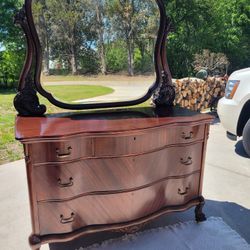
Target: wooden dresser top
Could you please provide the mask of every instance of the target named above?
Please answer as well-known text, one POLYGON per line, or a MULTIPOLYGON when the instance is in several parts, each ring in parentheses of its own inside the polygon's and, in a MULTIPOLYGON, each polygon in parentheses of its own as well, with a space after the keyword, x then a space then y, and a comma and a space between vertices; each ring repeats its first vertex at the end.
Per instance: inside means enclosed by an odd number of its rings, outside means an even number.
POLYGON ((100 111, 96 112, 66 113, 53 114, 42 117, 16 117, 15 130, 15 135, 17 140, 27 140, 37 138, 47 138, 74 135, 82 133, 94 133, 117 132, 129 131, 152 128, 179 123, 181 123, 189 125, 199 123, 210 123, 214 117, 206 114, 202 114, 181 108, 165 108, 161 110, 150 107, 145 108, 132 108, 100 111))

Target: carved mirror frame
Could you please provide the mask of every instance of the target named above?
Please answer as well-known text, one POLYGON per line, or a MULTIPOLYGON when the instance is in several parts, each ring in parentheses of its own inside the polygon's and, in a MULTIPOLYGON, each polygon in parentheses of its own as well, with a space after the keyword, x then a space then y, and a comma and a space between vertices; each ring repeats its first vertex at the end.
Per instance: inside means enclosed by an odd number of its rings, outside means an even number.
POLYGON ((153 103, 157 106, 165 105, 170 106, 172 105, 175 97, 175 91, 172 83, 172 79, 166 56, 166 43, 167 37, 172 28, 171 21, 167 16, 165 7, 164 0, 155 0, 158 6, 160 14, 159 30, 158 31, 154 53, 154 59, 156 75, 156 80, 145 95, 139 99, 127 101, 117 102, 82 104, 70 104, 58 101, 54 96, 43 88, 40 81, 42 66, 42 50, 38 35, 35 26, 32 14, 32 0, 26 0, 22 8, 15 16, 15 23, 21 26, 25 34, 27 46, 25 62, 19 79, 18 92, 14 100, 14 105, 19 114, 23 116, 42 116, 46 111, 46 106, 39 103, 37 92, 48 99, 53 104, 58 107, 65 109, 74 110, 104 108, 128 106, 137 105, 147 100, 152 96, 153 103))

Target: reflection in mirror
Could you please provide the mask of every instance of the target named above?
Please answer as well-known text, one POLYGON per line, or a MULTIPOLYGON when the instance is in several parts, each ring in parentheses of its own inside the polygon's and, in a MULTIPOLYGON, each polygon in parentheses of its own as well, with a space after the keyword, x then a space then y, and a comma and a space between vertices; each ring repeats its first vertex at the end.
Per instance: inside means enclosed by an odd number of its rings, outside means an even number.
POLYGON ((138 99, 146 94, 149 88, 155 82, 154 55, 154 50, 159 24, 159 11, 155 0, 50 0, 33 0, 32 7, 32 12, 36 29, 38 34, 43 53, 42 64, 41 82, 45 90, 51 93, 57 99, 62 102, 73 104, 100 103, 127 101, 138 99))

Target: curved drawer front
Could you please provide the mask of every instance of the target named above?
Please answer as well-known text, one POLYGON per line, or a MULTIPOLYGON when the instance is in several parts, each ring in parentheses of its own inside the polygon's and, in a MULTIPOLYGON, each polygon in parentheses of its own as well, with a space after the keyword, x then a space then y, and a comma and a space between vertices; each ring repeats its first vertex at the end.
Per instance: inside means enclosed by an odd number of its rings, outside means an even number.
POLYGON ((112 191, 118 191, 139 188, 170 177, 181 176, 187 175, 200 170, 202 153, 202 143, 198 143, 190 146, 172 147, 155 152, 133 157, 94 159, 89 159, 67 164, 47 165, 34 167, 34 173, 37 195, 37 200, 64 199, 71 198, 78 195, 87 194, 91 192, 112 191))
POLYGON ((200 125, 191 127, 187 126, 163 127, 135 133, 132 135, 117 134, 115 135, 109 134, 105 136, 95 136, 93 133, 93 137, 85 137, 81 135, 66 139, 56 141, 34 143, 30 144, 29 150, 29 154, 33 163, 59 162, 66 161, 75 160, 80 158, 121 156, 141 154, 156 150, 164 147, 170 145, 185 143, 190 143, 199 140, 203 140, 204 136, 204 131, 205 125, 200 125))
POLYGON ((59 162, 70 160, 77 159, 81 157, 91 157, 92 155, 92 139, 90 138, 79 137, 75 137, 68 140, 62 140, 50 142, 45 142, 33 143, 29 148, 29 154, 33 163, 59 162))
POLYGON ((84 226, 106 224, 118 223, 131 221, 151 214, 158 211, 164 207, 178 205, 183 205, 192 199, 198 197, 199 187, 199 174, 195 174, 185 178, 165 181, 137 191, 117 194, 97 195, 87 196, 65 202, 42 202, 38 203, 40 227, 40 235, 71 232, 84 226))
POLYGON ((186 126, 181 126, 171 127, 159 128, 152 130, 139 134, 131 136, 117 136, 98 137, 94 139, 94 154, 96 157, 111 156, 118 156, 145 153, 151 151, 170 145, 184 143, 188 143, 203 139, 205 126, 203 124, 202 125, 190 127, 186 126))

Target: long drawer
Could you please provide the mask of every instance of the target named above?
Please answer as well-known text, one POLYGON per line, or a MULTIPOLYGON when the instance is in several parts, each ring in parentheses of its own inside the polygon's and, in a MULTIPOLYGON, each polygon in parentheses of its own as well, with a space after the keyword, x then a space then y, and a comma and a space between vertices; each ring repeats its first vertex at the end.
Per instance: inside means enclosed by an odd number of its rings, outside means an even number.
POLYGON ((96 157, 111 156, 118 156, 144 153, 150 151, 163 147, 167 145, 175 144, 188 143, 198 140, 202 140, 204 137, 204 125, 198 125, 200 126, 187 127, 179 126, 164 128, 159 128, 151 130, 147 132, 141 133, 136 134, 132 136, 112 136, 96 137, 94 140, 94 153, 96 157))
POLYGON ((137 156, 99 159, 88 159, 66 164, 43 165, 34 167, 34 178, 38 200, 67 199, 79 195, 103 191, 124 190, 133 189, 149 185, 157 181, 170 177, 187 175, 200 170, 201 165, 202 151, 203 143, 198 143, 193 145, 167 148, 155 152, 137 156))
POLYGON ((139 132, 135 132, 128 135, 120 134, 110 134, 92 137, 77 136, 66 139, 62 139, 49 142, 43 142, 31 143, 29 146, 29 155, 33 163, 37 164, 51 162, 62 162, 81 158, 96 157, 106 157, 132 155, 145 153, 165 147, 167 145, 190 143, 199 140, 203 140, 204 136, 204 125, 197 126, 186 126, 164 127, 156 128, 139 132))
POLYGON ((199 172, 186 178, 178 179, 173 179, 161 182, 139 190, 115 194, 92 195, 86 196, 68 201, 60 202, 38 202, 40 231, 41 235, 71 232, 85 226, 92 225, 108 224, 126 222, 146 216, 157 211, 167 206, 181 205, 186 203, 192 199, 198 197, 199 189, 199 172))

